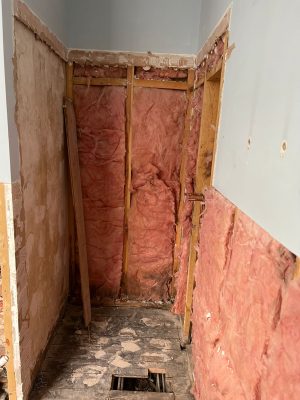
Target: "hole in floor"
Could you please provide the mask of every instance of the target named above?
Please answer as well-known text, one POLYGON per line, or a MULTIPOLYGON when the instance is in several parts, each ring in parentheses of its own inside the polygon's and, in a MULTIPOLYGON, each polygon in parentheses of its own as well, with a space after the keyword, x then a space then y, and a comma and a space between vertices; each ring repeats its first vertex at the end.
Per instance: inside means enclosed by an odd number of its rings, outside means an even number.
POLYGON ((150 392, 156 392, 167 393, 166 378, 166 373, 159 373, 153 372, 149 370, 148 377, 132 377, 128 376, 112 375, 111 390, 129 391, 150 392))

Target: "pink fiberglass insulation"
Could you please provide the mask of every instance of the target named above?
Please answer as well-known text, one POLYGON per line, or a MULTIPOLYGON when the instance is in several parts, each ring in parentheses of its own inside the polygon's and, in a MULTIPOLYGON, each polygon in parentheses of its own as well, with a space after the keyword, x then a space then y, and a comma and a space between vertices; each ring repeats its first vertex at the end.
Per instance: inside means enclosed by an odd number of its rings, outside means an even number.
POLYGON ((298 400, 300 397, 300 279, 296 282, 292 282, 285 290, 283 296, 279 322, 274 333, 271 338, 269 346, 265 356, 265 366, 262 377, 261 386, 261 400, 298 400))
POLYGON ((171 68, 164 69, 151 67, 150 69, 145 70, 145 68, 141 67, 137 67, 135 73, 136 78, 141 79, 152 80, 150 79, 161 80, 186 80, 188 76, 188 72, 187 70, 183 70, 171 68))
POLYGON ((81 77, 104 78, 126 78, 127 76, 127 68, 125 67, 115 66, 116 67, 108 66, 96 66, 85 64, 87 65, 74 64, 74 76, 77 77, 81 77))
MULTIPOLYGON (((196 399, 244 400, 261 399, 266 358, 270 351, 270 359, 276 360, 272 352, 278 342, 284 340, 282 336, 286 320, 295 327, 298 322, 296 330, 300 333, 299 320, 289 318, 293 302, 289 301, 288 294, 292 287, 289 283, 294 261, 290 253, 248 217, 237 209, 221 195, 213 189, 208 189, 205 194, 206 200, 206 209, 202 222, 198 258, 196 266, 193 311, 193 352, 195 368, 195 391, 196 399), (286 304, 286 310, 280 304, 286 304), (283 329, 278 333, 282 325, 283 329)), ((279 364, 268 369, 271 385, 278 368, 279 364)), ((281 370, 288 380, 291 369, 283 367, 281 370)), ((269 393, 263 399, 277 398, 269 393)), ((295 288, 299 296, 299 288, 295 288)), ((299 365, 295 370, 299 370, 299 365)))
MULTIPOLYGON (((173 312, 177 314, 183 314, 185 305, 186 290, 188 267, 188 263, 190 244, 190 240, 192 217, 193 203, 185 197, 182 211, 178 217, 179 221, 182 225, 182 233, 180 247, 181 248, 175 249, 175 255, 173 256, 180 258, 179 270, 176 275, 175 285, 176 289, 176 296, 173 309, 173 312)), ((183 189, 185 194, 194 193, 194 188, 196 173, 196 167, 197 157, 199 138, 201 118, 201 113, 203 98, 203 85, 194 92, 194 95, 192 101, 191 128, 187 146, 187 155, 186 174, 185 185, 183 189)))
POLYGON ((128 297, 143 300, 167 300, 169 296, 168 288, 172 274, 173 250, 175 235, 175 212, 178 202, 180 161, 186 109, 186 94, 180 91, 142 88, 135 88, 134 92, 132 122, 132 182, 131 208, 129 214, 129 230, 128 289, 128 297))
POLYGON ((78 133, 78 141, 83 198, 90 282, 92 293, 99 300, 106 297, 117 297, 119 291, 122 267, 123 238, 125 166, 125 109, 126 89, 121 87, 100 87, 74 86, 74 101, 78 133))

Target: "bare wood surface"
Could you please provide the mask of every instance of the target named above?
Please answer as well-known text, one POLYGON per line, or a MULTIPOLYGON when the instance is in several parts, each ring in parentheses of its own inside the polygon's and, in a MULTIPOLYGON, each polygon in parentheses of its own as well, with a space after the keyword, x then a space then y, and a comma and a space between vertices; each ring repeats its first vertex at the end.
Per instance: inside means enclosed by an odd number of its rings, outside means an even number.
POLYGON ((122 278, 121 289, 125 293, 127 293, 127 284, 128 262, 128 221, 131 202, 131 168, 132 146, 132 117, 133 95, 134 66, 128 66, 127 71, 127 87, 126 110, 126 143, 125 176, 125 188, 124 221, 124 230, 123 253, 122 278))
MULTIPOLYGON (((71 290, 75 288, 76 280, 76 239, 75 220, 75 216, 72 197, 72 191, 70 178, 68 180, 68 215, 69 237, 69 242, 70 250, 69 254, 70 260, 69 258, 70 268, 70 284, 71 290)), ((73 100, 73 71, 74 67, 72 62, 68 62, 66 65, 66 95, 69 99, 73 100)), ((68 177, 70 177, 69 164, 67 165, 68 177)), ((67 149, 66 150, 66 160, 68 158, 67 149)))
POLYGON ((192 89, 194 84, 195 74, 194 70, 190 69, 188 73, 188 85, 187 98, 188 104, 185 119, 185 128, 183 141, 182 148, 182 154, 180 168, 180 194, 176 225, 176 233, 174 253, 173 264, 173 272, 172 291, 174 296, 174 277, 179 268, 180 261, 177 256, 177 252, 181 245, 182 231, 182 224, 180 220, 180 217, 183 211, 185 191, 185 185, 187 166, 187 161, 188 157, 187 152, 187 147, 190 134, 191 126, 191 121, 192 103, 193 93, 192 89))
MULTIPOLYGON (((217 136, 220 119, 221 101, 221 95, 224 83, 225 66, 226 58, 226 54, 228 46, 228 31, 225 37, 224 50, 224 54, 222 58, 222 65, 218 64, 210 74, 206 74, 204 84, 204 93, 200 133, 200 137, 198 149, 197 162, 197 169, 195 191, 197 194, 201 194, 204 188, 212 185, 213 181, 217 143, 217 136), (207 162, 209 157, 211 158, 211 163, 207 162)), ((185 310, 182 335, 184 343, 189 341, 191 321, 191 317, 193 298, 193 292, 195 279, 194 275, 197 256, 196 245, 199 237, 201 212, 203 203, 197 200, 194 204, 192 219, 192 231, 190 247, 185 310)))
POLYGON ((135 87, 154 88, 162 89, 181 90, 185 91, 189 88, 187 82, 173 81, 164 81, 152 80, 134 79, 134 85, 135 87))
POLYGON ((100 78, 80 77, 73 77, 73 84, 76 85, 97 86, 126 86, 127 84, 127 79, 117 78, 100 78))
MULTIPOLYGON (((202 192, 204 188, 211 185, 211 177, 212 167, 207 161, 210 157, 212 160, 216 133, 217 116, 219 105, 220 81, 210 81, 206 80, 204 84, 204 93, 202 113, 199 144, 198 149, 196 172, 197 171, 196 177, 195 192, 198 193, 202 192)), ((198 240, 200 223, 201 207, 201 202, 197 201, 194 204, 192 219, 192 231, 190 243, 190 247, 188 267, 188 272, 186 298, 185 311, 183 327, 183 337, 184 341, 187 341, 190 333, 190 323, 191 317, 194 282, 194 278, 195 266, 197 257, 196 246, 198 240)))
POLYGON ((7 227, 5 190, 4 184, 0 184, 0 257, 2 281, 3 310, 4 320, 4 329, 6 354, 10 358, 6 366, 9 398, 12 400, 17 400, 16 389, 16 380, 14 368, 14 357, 13 344, 14 340, 13 335, 13 326, 11 310, 12 305, 11 298, 11 293, 9 261, 7 227))
POLYGON ((296 257, 296 263, 294 273, 294 279, 299 279, 300 277, 300 257, 296 257))
POLYGON ((78 242, 80 275, 81 283, 81 291, 83 306, 83 313, 85 324, 87 327, 91 320, 91 310, 90 297, 89 282, 88 263, 86 245, 86 239, 84 217, 83 209, 82 192, 80 174, 79 160, 77 142, 76 119, 73 104, 71 99, 66 98, 64 110, 68 145, 69 166, 75 215, 76 226, 78 242))

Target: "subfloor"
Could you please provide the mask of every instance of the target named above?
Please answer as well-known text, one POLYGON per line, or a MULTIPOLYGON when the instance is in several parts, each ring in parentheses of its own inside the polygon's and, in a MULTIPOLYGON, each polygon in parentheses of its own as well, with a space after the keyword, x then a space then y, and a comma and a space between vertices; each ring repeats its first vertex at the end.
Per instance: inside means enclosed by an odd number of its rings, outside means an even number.
POLYGON ((191 386, 187 352, 180 349, 180 323, 178 318, 167 310, 163 309, 132 307, 109 307, 93 308, 92 313, 92 322, 89 330, 83 328, 80 308, 73 306, 68 306, 65 315, 52 339, 44 362, 30 398, 32 400, 58 399, 62 400, 73 399, 85 400, 102 399, 165 399, 188 400, 194 399, 190 394, 191 386), (166 375, 167 391, 175 394, 135 392, 111 391, 112 374, 126 376, 148 376, 148 370, 165 370, 166 375))

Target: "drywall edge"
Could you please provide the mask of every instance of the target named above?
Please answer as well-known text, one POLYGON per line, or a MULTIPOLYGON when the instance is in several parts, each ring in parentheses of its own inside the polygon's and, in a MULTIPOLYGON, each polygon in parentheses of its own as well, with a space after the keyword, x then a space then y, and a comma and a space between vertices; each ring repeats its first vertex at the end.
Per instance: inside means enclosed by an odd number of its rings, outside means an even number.
POLYGON ((215 27, 203 46, 199 51, 195 57, 195 66, 198 67, 209 52, 212 48, 217 39, 222 36, 222 34, 228 30, 230 23, 232 7, 232 5, 230 5, 215 27))

